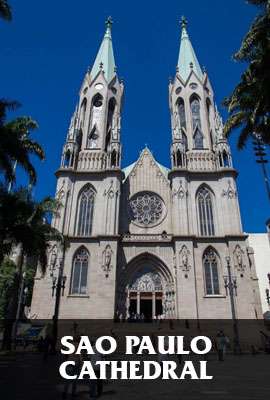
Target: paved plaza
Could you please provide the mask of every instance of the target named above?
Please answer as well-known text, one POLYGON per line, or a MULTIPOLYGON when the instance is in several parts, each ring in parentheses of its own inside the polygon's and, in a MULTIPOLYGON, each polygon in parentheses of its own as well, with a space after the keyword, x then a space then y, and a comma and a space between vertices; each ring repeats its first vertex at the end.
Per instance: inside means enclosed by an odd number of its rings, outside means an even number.
MULTIPOLYGON (((264 354, 235 356, 231 354, 227 355, 224 362, 217 361, 217 355, 213 353, 209 355, 208 373, 214 376, 213 381, 173 381, 149 380, 127 381, 121 380, 105 382, 102 398, 107 399, 135 399, 189 399, 210 399, 221 400, 226 399, 249 400, 264 400, 269 397, 270 389, 269 368, 270 356, 264 354)), ((1 397, 6 400, 10 399, 23 400, 62 399, 64 387, 64 383, 58 373, 58 367, 61 361, 60 357, 51 355, 44 361, 42 355, 37 353, 19 353, 15 355, 0 355, 0 375, 1 397)), ((89 399, 89 388, 87 384, 80 382, 77 386, 77 393, 75 399, 89 399)), ((71 389, 69 389, 67 399, 71 398, 71 389)), ((192 359, 196 364, 195 355, 192 359)))

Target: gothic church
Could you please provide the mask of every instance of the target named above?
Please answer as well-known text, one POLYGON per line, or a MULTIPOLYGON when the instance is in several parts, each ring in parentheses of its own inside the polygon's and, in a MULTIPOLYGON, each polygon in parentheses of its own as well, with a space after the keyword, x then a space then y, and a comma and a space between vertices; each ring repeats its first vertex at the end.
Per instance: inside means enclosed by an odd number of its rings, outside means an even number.
POLYGON ((52 289, 60 272, 64 288, 61 294, 59 308, 59 318, 82 319, 99 318, 110 319, 118 315, 127 318, 134 314, 143 314, 147 320, 161 315, 165 318, 202 319, 210 318, 223 319, 231 318, 231 306, 226 284, 230 265, 237 295, 234 299, 237 318, 251 319, 262 316, 261 305, 253 252, 247 242, 247 236, 242 230, 236 184, 237 171, 233 168, 230 147, 223 133, 223 124, 214 101, 214 93, 207 73, 201 68, 188 35, 186 20, 182 19, 182 31, 176 73, 169 85, 169 104, 171 116, 171 169, 161 166, 148 148, 143 149, 136 162, 122 169, 121 164, 121 113, 124 85, 117 75, 112 43, 111 20, 106 21, 106 31, 94 63, 87 73, 80 89, 78 103, 70 124, 63 150, 60 168, 56 173, 57 179, 56 197, 62 204, 52 222, 53 226, 69 238, 69 245, 64 253, 53 242, 49 251, 47 272, 44 276, 38 271, 36 276, 31 309, 32 318, 50 318, 54 315, 55 299, 52 295, 52 289))

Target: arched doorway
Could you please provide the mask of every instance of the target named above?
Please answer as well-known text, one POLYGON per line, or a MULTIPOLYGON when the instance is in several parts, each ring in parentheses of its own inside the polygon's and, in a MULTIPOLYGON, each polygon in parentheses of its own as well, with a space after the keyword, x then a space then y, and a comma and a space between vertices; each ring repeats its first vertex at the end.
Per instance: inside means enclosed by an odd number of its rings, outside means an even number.
POLYGON ((163 310, 163 284, 162 279, 159 273, 155 271, 149 266, 146 266, 137 271, 131 282, 127 288, 127 310, 130 317, 132 318, 140 316, 146 320, 150 320, 162 315, 164 315, 163 310))
POLYGON ((167 266, 157 257, 149 253, 143 253, 130 261, 122 270, 121 276, 118 281, 117 288, 118 297, 116 309, 116 313, 128 319, 141 317, 148 321, 159 317, 164 318, 176 318, 175 297, 175 287, 173 277, 167 266))

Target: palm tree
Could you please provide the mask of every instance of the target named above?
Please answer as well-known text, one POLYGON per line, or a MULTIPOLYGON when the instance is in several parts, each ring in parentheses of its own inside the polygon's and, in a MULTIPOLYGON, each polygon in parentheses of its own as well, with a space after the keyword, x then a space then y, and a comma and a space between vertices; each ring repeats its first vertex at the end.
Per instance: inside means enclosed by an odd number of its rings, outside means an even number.
POLYGON ((230 97, 226 98, 224 103, 227 107, 229 112, 229 117, 225 125, 225 134, 229 135, 235 128, 241 128, 238 144, 239 149, 244 147, 249 137, 253 137, 254 134, 260 135, 264 143, 270 144, 270 71, 269 67, 270 51, 270 4, 269 0, 249 0, 248 3, 261 7, 261 12, 255 19, 244 39, 238 52, 233 56, 236 61, 249 63, 246 70, 242 75, 240 83, 236 87, 230 97))
POLYGON ((23 189, 10 193, 2 186, 0 189, 0 261, 3 261, 5 255, 9 255, 12 249, 16 248, 18 254, 13 288, 13 296, 9 299, 5 324, 5 331, 3 343, 3 348, 10 349, 11 345, 12 328, 18 306, 18 295, 26 257, 32 257, 44 273, 47 265, 47 254, 49 245, 53 241, 64 243, 63 236, 55 229, 51 225, 49 220, 51 215, 56 213, 60 206, 57 201, 49 197, 46 198, 40 202, 35 202, 31 197, 28 191, 23 189))
POLYGON ((7 122, 7 111, 17 109, 19 105, 17 102, 12 102, 2 99, 0 102, 0 170, 4 175, 5 179, 9 182, 15 182, 15 170, 14 165, 15 163, 21 166, 27 173, 31 184, 35 184, 37 178, 35 169, 30 159, 30 155, 36 155, 40 160, 44 160, 45 156, 42 147, 30 137, 30 133, 38 127, 37 123, 29 117, 18 117, 11 121, 7 122))
POLYGON ((0 17, 5 20, 10 21, 12 18, 11 8, 6 0, 0 0, 0 17))

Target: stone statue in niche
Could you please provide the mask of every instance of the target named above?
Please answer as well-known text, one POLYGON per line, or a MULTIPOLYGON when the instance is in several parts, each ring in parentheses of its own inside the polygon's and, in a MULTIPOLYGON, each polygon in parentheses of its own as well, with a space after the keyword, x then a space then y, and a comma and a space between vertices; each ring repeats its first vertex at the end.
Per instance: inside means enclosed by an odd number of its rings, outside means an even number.
POLYGON ((112 269, 112 265, 111 263, 112 257, 112 253, 113 253, 111 248, 108 244, 103 252, 103 262, 102 267, 105 273, 105 275, 106 279, 109 275, 109 273, 112 269))
POLYGON ((186 245, 183 245, 180 251, 180 265, 181 269, 185 272, 189 272, 191 268, 190 261, 190 252, 188 249, 186 245))
POLYGON ((235 248, 234 253, 234 258, 235 268, 239 271, 244 271, 245 267, 243 259, 244 252, 238 244, 235 248))

